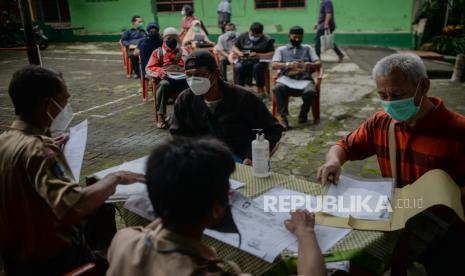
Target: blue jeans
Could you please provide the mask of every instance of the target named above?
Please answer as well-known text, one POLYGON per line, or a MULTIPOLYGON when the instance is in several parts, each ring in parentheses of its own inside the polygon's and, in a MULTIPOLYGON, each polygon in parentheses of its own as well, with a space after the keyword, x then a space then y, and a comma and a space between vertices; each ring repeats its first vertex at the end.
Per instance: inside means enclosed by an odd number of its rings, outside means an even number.
MULTIPOLYGON (((320 58, 321 56, 321 44, 320 37, 324 35, 325 30, 318 30, 315 37, 315 47, 316 53, 320 58)), ((343 54, 336 44, 335 42, 333 48, 339 58, 343 58, 344 56, 343 54)), ((333 31, 330 32, 333 33, 333 31)))
POLYGON ((236 81, 235 79, 236 84, 243 86, 247 83, 247 84, 251 85, 252 76, 254 78, 256 83, 257 87, 265 87, 265 71, 267 64, 262 62, 242 62, 240 61, 235 64, 235 75, 236 81))

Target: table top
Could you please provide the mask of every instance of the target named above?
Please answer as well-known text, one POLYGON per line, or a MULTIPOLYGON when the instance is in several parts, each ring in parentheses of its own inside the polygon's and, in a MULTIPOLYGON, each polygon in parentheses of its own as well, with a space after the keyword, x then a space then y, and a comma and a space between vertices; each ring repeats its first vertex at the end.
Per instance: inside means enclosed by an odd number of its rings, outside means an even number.
MULTIPOLYGON (((367 231, 353 230, 345 237, 339 241, 330 249, 331 255, 325 257, 325 261, 351 260, 357 259, 366 270, 377 273, 383 270, 393 251, 398 238, 398 232, 367 231)), ((312 195, 318 195, 322 193, 323 189, 321 185, 290 176, 274 173, 270 176, 266 178, 258 178, 253 176, 251 167, 237 164, 235 173, 230 178, 247 184, 237 190, 251 198, 256 198, 270 189, 278 186, 312 195)), ((276 266, 279 262, 269 263, 259 258, 233 247, 205 235, 202 241, 216 250, 220 258, 232 260, 238 264, 244 272, 250 273, 253 275, 258 275, 262 274, 276 266)), ((126 226, 145 225, 148 221, 126 210, 121 210, 126 226)))

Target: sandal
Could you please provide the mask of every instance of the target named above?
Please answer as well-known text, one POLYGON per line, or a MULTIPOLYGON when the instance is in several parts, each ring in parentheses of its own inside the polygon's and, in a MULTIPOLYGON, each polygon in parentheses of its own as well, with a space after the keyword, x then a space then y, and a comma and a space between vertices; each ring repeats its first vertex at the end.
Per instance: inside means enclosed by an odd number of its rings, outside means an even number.
POLYGON ((156 124, 157 128, 161 129, 165 129, 169 127, 169 124, 165 118, 163 114, 157 114, 157 120, 156 124))

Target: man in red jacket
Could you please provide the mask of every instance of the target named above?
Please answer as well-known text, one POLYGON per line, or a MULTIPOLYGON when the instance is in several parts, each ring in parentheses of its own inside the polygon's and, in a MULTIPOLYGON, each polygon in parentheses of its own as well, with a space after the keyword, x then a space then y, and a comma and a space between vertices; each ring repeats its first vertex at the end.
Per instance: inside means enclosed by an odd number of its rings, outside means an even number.
POLYGON ((163 129, 168 127, 169 125, 166 118, 166 108, 167 102, 170 97, 177 97, 177 95, 188 87, 185 77, 182 73, 184 72, 184 60, 188 53, 186 49, 181 46, 177 30, 172 27, 167 27, 163 33, 163 45, 153 51, 149 61, 146 67, 146 74, 154 78, 158 79, 156 95, 157 99, 156 109, 157 111, 157 127, 163 129))

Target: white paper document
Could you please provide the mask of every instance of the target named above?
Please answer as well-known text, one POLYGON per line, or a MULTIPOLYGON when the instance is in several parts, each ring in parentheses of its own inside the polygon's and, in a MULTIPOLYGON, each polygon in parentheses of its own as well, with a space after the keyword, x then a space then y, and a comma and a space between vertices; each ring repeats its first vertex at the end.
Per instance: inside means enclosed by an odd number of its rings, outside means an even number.
MULTIPOLYGON (((94 174, 97 178, 101 179, 107 175, 119 171, 128 171, 136 173, 145 174, 145 164, 147 160, 147 156, 127 162, 120 165, 109 168, 94 174)), ((125 201, 132 195, 136 195, 146 193, 146 187, 144 183, 134 183, 136 184, 124 185, 117 185, 115 192, 106 202, 114 202, 125 201)))
POLYGON ((334 216, 345 217, 351 216, 358 219, 379 220, 384 220, 389 219, 391 213, 389 211, 386 207, 392 202, 393 188, 392 180, 361 180, 342 175, 337 185, 332 184, 330 185, 326 195, 336 197, 337 210, 331 210, 327 209, 323 211, 334 216))
POLYGON ((175 80, 179 80, 186 79, 186 75, 185 73, 171 72, 167 72, 168 79, 169 78, 175 80))
MULTIPOLYGON (((255 201, 244 196, 237 191, 233 196, 231 202, 231 209, 234 220, 241 234, 241 240, 240 249, 271 263, 279 254, 297 239, 286 229, 281 219, 274 214, 270 213, 265 213, 258 205, 255 201)), ((239 247, 239 235, 235 234, 227 234, 207 229, 204 233, 209 236, 235 247, 239 247)))
POLYGON ((87 140, 88 120, 85 120, 75 126, 70 128, 69 139, 64 148, 63 151, 65 158, 68 163, 73 175, 75 180, 79 183, 79 181, 87 140))
MULTIPOLYGON (((291 196, 295 196, 299 198, 296 202, 297 209, 311 209, 315 209, 317 206, 317 197, 309 195, 299 192, 283 188, 284 187, 275 187, 255 199, 258 205, 265 210, 266 197, 270 198, 275 197, 278 201, 283 200, 283 202, 292 202, 291 196), (307 201, 303 203, 300 199, 307 201), (297 204, 298 201, 302 205, 297 204)), ((352 229, 332 227, 320 225, 315 225, 315 232, 318 244, 322 253, 327 253, 331 247, 332 247, 340 240, 350 233, 352 229)), ((291 216, 287 212, 278 212, 276 215, 282 223, 291 216)), ((291 251, 297 252, 299 246, 296 239, 286 248, 291 251)))
POLYGON ((230 184, 230 188, 236 190, 244 186, 246 184, 232 179, 229 179, 230 184))
POLYGON ((283 75, 284 76, 281 76, 275 81, 282 84, 290 88, 295 89, 302 90, 311 82, 308 80, 296 80, 283 75))

